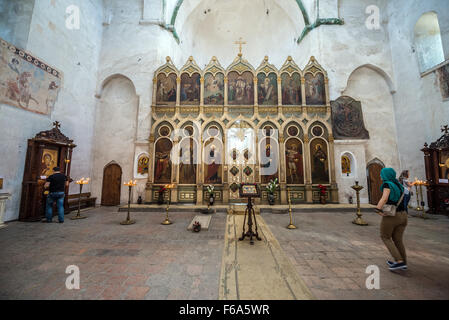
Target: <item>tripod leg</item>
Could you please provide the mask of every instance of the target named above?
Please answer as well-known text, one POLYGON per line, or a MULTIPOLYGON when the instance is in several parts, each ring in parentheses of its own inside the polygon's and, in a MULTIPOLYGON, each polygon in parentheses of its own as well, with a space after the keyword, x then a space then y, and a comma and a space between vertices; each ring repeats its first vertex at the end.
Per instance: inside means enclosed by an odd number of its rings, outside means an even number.
POLYGON ((245 234, 245 226, 247 213, 247 209, 246 208, 244 217, 243 228, 242 237, 238 239, 240 240, 244 240, 245 234))
POLYGON ((255 230, 255 235, 257 240, 261 241, 261 239, 258 234, 258 227, 256 219, 255 211, 256 210, 252 209, 252 213, 254 218, 255 230))

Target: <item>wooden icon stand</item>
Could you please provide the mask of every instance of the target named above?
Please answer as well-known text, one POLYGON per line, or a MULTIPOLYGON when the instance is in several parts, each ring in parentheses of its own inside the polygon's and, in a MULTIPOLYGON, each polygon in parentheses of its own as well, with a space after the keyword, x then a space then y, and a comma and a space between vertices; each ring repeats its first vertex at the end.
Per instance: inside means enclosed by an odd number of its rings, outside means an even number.
POLYGON ((242 184, 239 189, 240 197, 244 197, 248 198, 248 203, 245 212, 243 227, 242 237, 239 238, 239 241, 244 241, 245 237, 249 237, 251 246, 255 244, 253 238, 254 236, 258 241, 262 241, 258 234, 258 229, 255 212, 252 202, 252 198, 256 198, 260 197, 260 189, 258 185, 254 184, 242 184), (253 220, 254 218, 255 233, 252 228, 253 224, 253 220), (248 227, 247 231, 245 233, 245 226, 246 222, 248 227))

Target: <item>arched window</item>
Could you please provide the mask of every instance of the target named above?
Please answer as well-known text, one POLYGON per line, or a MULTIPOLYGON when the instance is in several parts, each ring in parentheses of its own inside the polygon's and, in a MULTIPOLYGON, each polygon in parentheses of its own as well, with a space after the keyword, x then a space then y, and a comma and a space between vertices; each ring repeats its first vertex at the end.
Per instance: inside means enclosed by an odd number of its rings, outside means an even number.
POLYGON ((434 67, 444 61, 444 55, 437 13, 433 12, 427 12, 420 17, 415 26, 414 31, 414 38, 416 50, 418 57, 421 73, 426 71, 434 67))

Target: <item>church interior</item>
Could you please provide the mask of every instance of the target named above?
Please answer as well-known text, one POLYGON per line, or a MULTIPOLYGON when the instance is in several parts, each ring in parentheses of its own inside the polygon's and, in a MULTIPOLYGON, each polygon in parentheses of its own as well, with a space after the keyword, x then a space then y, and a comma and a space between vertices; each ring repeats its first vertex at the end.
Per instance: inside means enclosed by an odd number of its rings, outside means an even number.
POLYGON ((449 299, 449 2, 440 0, 132 0, 0 0, 0 299, 167 300, 327 300, 449 299), (394 273, 384 261, 390 257, 379 232, 382 218, 374 211, 383 198, 385 181, 380 172, 393 167, 398 180, 408 191, 408 226, 404 234, 408 268, 394 273), (67 177, 60 204, 53 204, 51 177, 59 172, 67 177), (54 223, 46 224, 50 206, 54 223), (369 280, 371 272, 381 279, 369 280))

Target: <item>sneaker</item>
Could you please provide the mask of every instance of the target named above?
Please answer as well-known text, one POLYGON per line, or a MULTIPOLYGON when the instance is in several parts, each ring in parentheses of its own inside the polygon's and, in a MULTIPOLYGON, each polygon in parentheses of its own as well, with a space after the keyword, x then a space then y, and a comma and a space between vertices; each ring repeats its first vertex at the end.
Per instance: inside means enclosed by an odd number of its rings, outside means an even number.
POLYGON ((389 267, 389 270, 405 270, 407 269, 407 265, 403 262, 401 263, 395 263, 389 267))
POLYGON ((64 221, 59 221, 59 223, 64 223, 64 221))
POLYGON ((390 267, 392 266, 396 263, 388 260, 387 262, 386 262, 389 267, 390 267))

